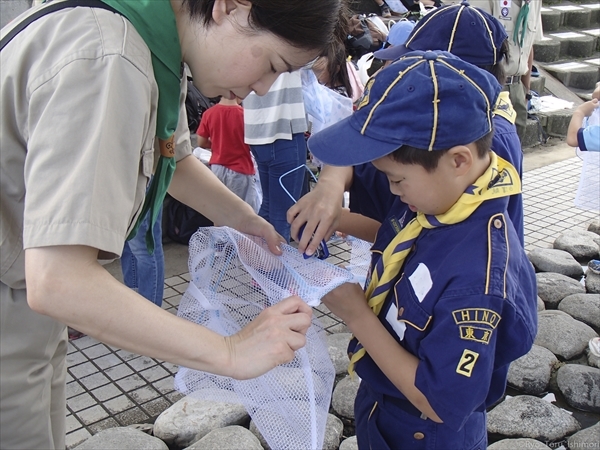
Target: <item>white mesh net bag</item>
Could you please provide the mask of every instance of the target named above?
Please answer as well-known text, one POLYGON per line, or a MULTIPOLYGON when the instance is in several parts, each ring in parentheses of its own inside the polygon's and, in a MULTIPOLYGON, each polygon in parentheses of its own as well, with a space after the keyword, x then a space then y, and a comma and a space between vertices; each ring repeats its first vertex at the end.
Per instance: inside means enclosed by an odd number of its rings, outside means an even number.
MULTIPOLYGON (((286 245, 282 245, 283 255, 277 256, 271 253, 262 239, 245 235, 227 227, 199 228, 190 240, 189 255, 190 284, 180 303, 178 315, 223 335, 235 334, 267 308, 292 295, 298 295, 311 306, 317 306, 324 295, 341 284, 355 280, 351 272, 315 258, 304 259, 298 250, 286 245)), ((298 351, 293 361, 275 368, 264 375, 254 379, 241 381, 181 367, 175 378, 175 387, 181 392, 212 400, 239 403, 244 405, 271 449, 321 449, 335 374, 328 352, 323 329, 315 316, 307 334, 307 345, 298 351)))

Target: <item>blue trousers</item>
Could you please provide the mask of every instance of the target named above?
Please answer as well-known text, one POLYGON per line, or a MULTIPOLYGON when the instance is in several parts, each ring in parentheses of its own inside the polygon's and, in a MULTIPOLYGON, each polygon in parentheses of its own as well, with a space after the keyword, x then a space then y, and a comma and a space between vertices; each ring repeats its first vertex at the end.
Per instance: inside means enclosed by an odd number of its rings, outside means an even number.
POLYGON ((486 412, 476 412, 471 415, 461 430, 456 431, 443 424, 438 424, 428 419, 424 419, 415 414, 406 411, 389 401, 389 398, 373 391, 362 381, 355 402, 355 421, 357 441, 359 450, 367 449, 388 450, 485 450, 487 446, 486 412))
MULTIPOLYGON (((277 232, 289 242, 290 238, 290 227, 286 219, 287 210, 295 203, 282 188, 279 182, 280 176, 293 169, 306 163, 306 144, 303 132, 292 135, 292 140, 277 140, 269 144, 250 146, 257 163, 263 195, 263 201, 258 214, 273 225, 277 232)), ((305 174, 305 169, 300 169, 284 177, 282 181, 285 187, 295 200, 299 199, 305 174)))
POLYGON ((154 236, 155 248, 151 256, 146 248, 145 237, 150 225, 150 214, 148 214, 142 223, 135 237, 125 243, 121 259, 121 264, 123 275, 125 285, 131 288, 147 299, 161 307, 163 298, 164 286, 164 256, 162 244, 162 208, 152 230, 154 236))

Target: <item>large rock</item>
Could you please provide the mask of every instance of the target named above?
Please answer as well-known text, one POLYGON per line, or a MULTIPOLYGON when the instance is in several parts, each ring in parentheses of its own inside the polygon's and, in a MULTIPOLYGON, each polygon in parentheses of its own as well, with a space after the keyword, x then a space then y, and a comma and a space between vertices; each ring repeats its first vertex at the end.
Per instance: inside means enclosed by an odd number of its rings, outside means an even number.
POLYGON ((534 342, 535 344, 546 348, 556 355, 564 360, 568 360, 584 353, 590 339, 597 336, 596 332, 590 327, 582 322, 575 320, 569 315, 561 311, 555 310, 546 310, 538 313, 538 333, 534 342))
POLYGON ((580 278, 583 274, 583 270, 581 266, 571 254, 563 250, 540 248, 536 248, 528 254, 529 259, 534 266, 537 272, 546 272, 563 274, 563 275, 574 278, 580 278))
POLYGON ((357 436, 351 436, 343 441, 340 445, 339 450, 358 450, 357 436))
POLYGON ((134 449, 157 450, 168 450, 168 446, 163 441, 144 432, 130 427, 117 427, 103 430, 92 436, 74 449, 79 450, 115 450, 134 449))
POLYGON ((546 391, 552 372, 552 368, 558 361, 555 355, 549 350, 543 347, 534 344, 529 352, 511 363, 508 374, 508 384, 516 388, 522 392, 532 395, 537 395, 546 391))
POLYGON ((538 294, 537 299, 537 312, 545 310, 545 305, 542 299, 541 299, 538 294))
POLYGON ((558 309, 568 314, 574 318, 593 327, 600 328, 600 294, 571 294, 563 299, 559 304, 558 309))
POLYGON ((584 429, 576 433, 568 438, 567 442, 570 449, 593 449, 599 447, 600 437, 600 421, 594 425, 590 427, 584 429))
POLYGON ((256 450, 264 450, 257 437, 247 429, 237 425, 212 430, 201 439, 184 450, 214 450, 233 449, 256 450))
POLYGON ((541 442, 534 439, 524 438, 518 438, 516 439, 505 439, 496 442, 488 446, 486 450, 547 450, 551 448, 541 442))
POLYGON ((553 245, 555 249, 563 250, 569 253, 578 261, 587 261, 598 258, 600 249, 600 236, 590 231, 576 230, 572 231, 567 231, 561 234, 555 241, 553 245))
POLYGON ((347 353, 348 344, 352 335, 351 333, 336 333, 331 335, 327 336, 328 351, 337 375, 343 374, 347 373, 349 360, 347 353))
POLYGON ((568 404, 578 409, 591 412, 600 413, 600 369, 576 364, 568 364, 561 367, 557 373, 557 383, 568 404))
POLYGON ((538 294, 545 304, 548 309, 556 309, 558 305, 566 296, 577 293, 585 293, 586 289, 578 281, 559 273, 537 273, 536 276, 538 290, 538 294))
POLYGON ((556 441, 579 430, 581 425, 571 414, 544 400, 532 396, 524 395, 506 399, 489 412, 487 428, 488 432, 508 437, 537 439, 543 442, 556 441))
MULTIPOLYGON (((332 414, 328 414, 324 435, 322 450, 337 450, 343 433, 343 423, 339 418, 332 414)), ((250 421, 249 431, 253 433, 257 438, 262 446, 266 450, 271 450, 271 448, 264 437, 258 429, 254 421, 250 421)))
POLYGON ((347 376, 338 382, 333 392, 332 401, 332 406, 335 412, 344 417, 354 419, 354 403, 360 383, 358 376, 353 377, 347 376))
POLYGON ((213 430, 231 425, 242 425, 248 422, 249 416, 243 405, 217 402, 198 399, 192 396, 186 396, 159 415, 154 424, 154 434, 170 446, 177 447, 186 447, 199 440, 213 430))
POLYGON ((588 293, 600 293, 600 275, 593 273, 592 272, 588 270, 586 274, 585 281, 585 289, 586 289, 588 293))

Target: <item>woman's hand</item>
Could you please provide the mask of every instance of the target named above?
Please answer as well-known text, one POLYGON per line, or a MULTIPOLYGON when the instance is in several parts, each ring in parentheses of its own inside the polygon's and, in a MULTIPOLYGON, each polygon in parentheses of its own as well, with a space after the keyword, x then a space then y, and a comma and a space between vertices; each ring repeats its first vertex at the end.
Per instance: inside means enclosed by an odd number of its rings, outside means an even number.
POLYGON ((295 351, 303 347, 306 343, 306 333, 311 324, 312 309, 296 295, 288 298, 273 306, 264 310, 258 317, 236 334, 225 338, 230 358, 231 377, 238 379, 247 379, 260 376, 278 365, 291 361, 295 355, 295 351))

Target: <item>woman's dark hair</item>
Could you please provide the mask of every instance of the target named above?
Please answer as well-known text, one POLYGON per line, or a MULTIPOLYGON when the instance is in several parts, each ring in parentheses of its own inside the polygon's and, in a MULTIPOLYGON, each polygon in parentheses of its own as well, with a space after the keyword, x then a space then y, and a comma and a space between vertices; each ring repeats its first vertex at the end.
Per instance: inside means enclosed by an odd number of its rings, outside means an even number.
POLYGON ((324 55, 327 59, 327 70, 329 74, 329 80, 328 87, 333 88, 340 87, 344 87, 349 98, 351 98, 353 94, 352 86, 349 75, 346 60, 347 57, 346 48, 342 40, 336 39, 336 41, 332 43, 326 51, 324 55))
MULTIPOLYGON (((336 37, 341 19, 347 16, 347 8, 345 0, 251 0, 252 4, 250 15, 251 25, 257 30, 266 30, 282 38, 290 44, 298 48, 325 51, 330 44, 336 37)), ((203 21, 208 26, 212 19, 212 11, 216 0, 182 0, 192 17, 203 21)))
POLYGON ((505 39, 501 45, 499 52, 499 59, 497 63, 493 65, 483 66, 479 66, 479 67, 495 76, 499 83, 503 86, 506 82, 505 67, 509 60, 509 46, 508 39, 505 39))
MULTIPOLYGON (((389 155, 394 161, 404 164, 420 165, 429 173, 433 172, 437 167, 440 159, 450 149, 435 151, 429 151, 405 145, 397 149, 389 155)), ((490 152, 493 134, 493 130, 475 142, 477 149, 477 154, 479 158, 483 158, 490 152)))

